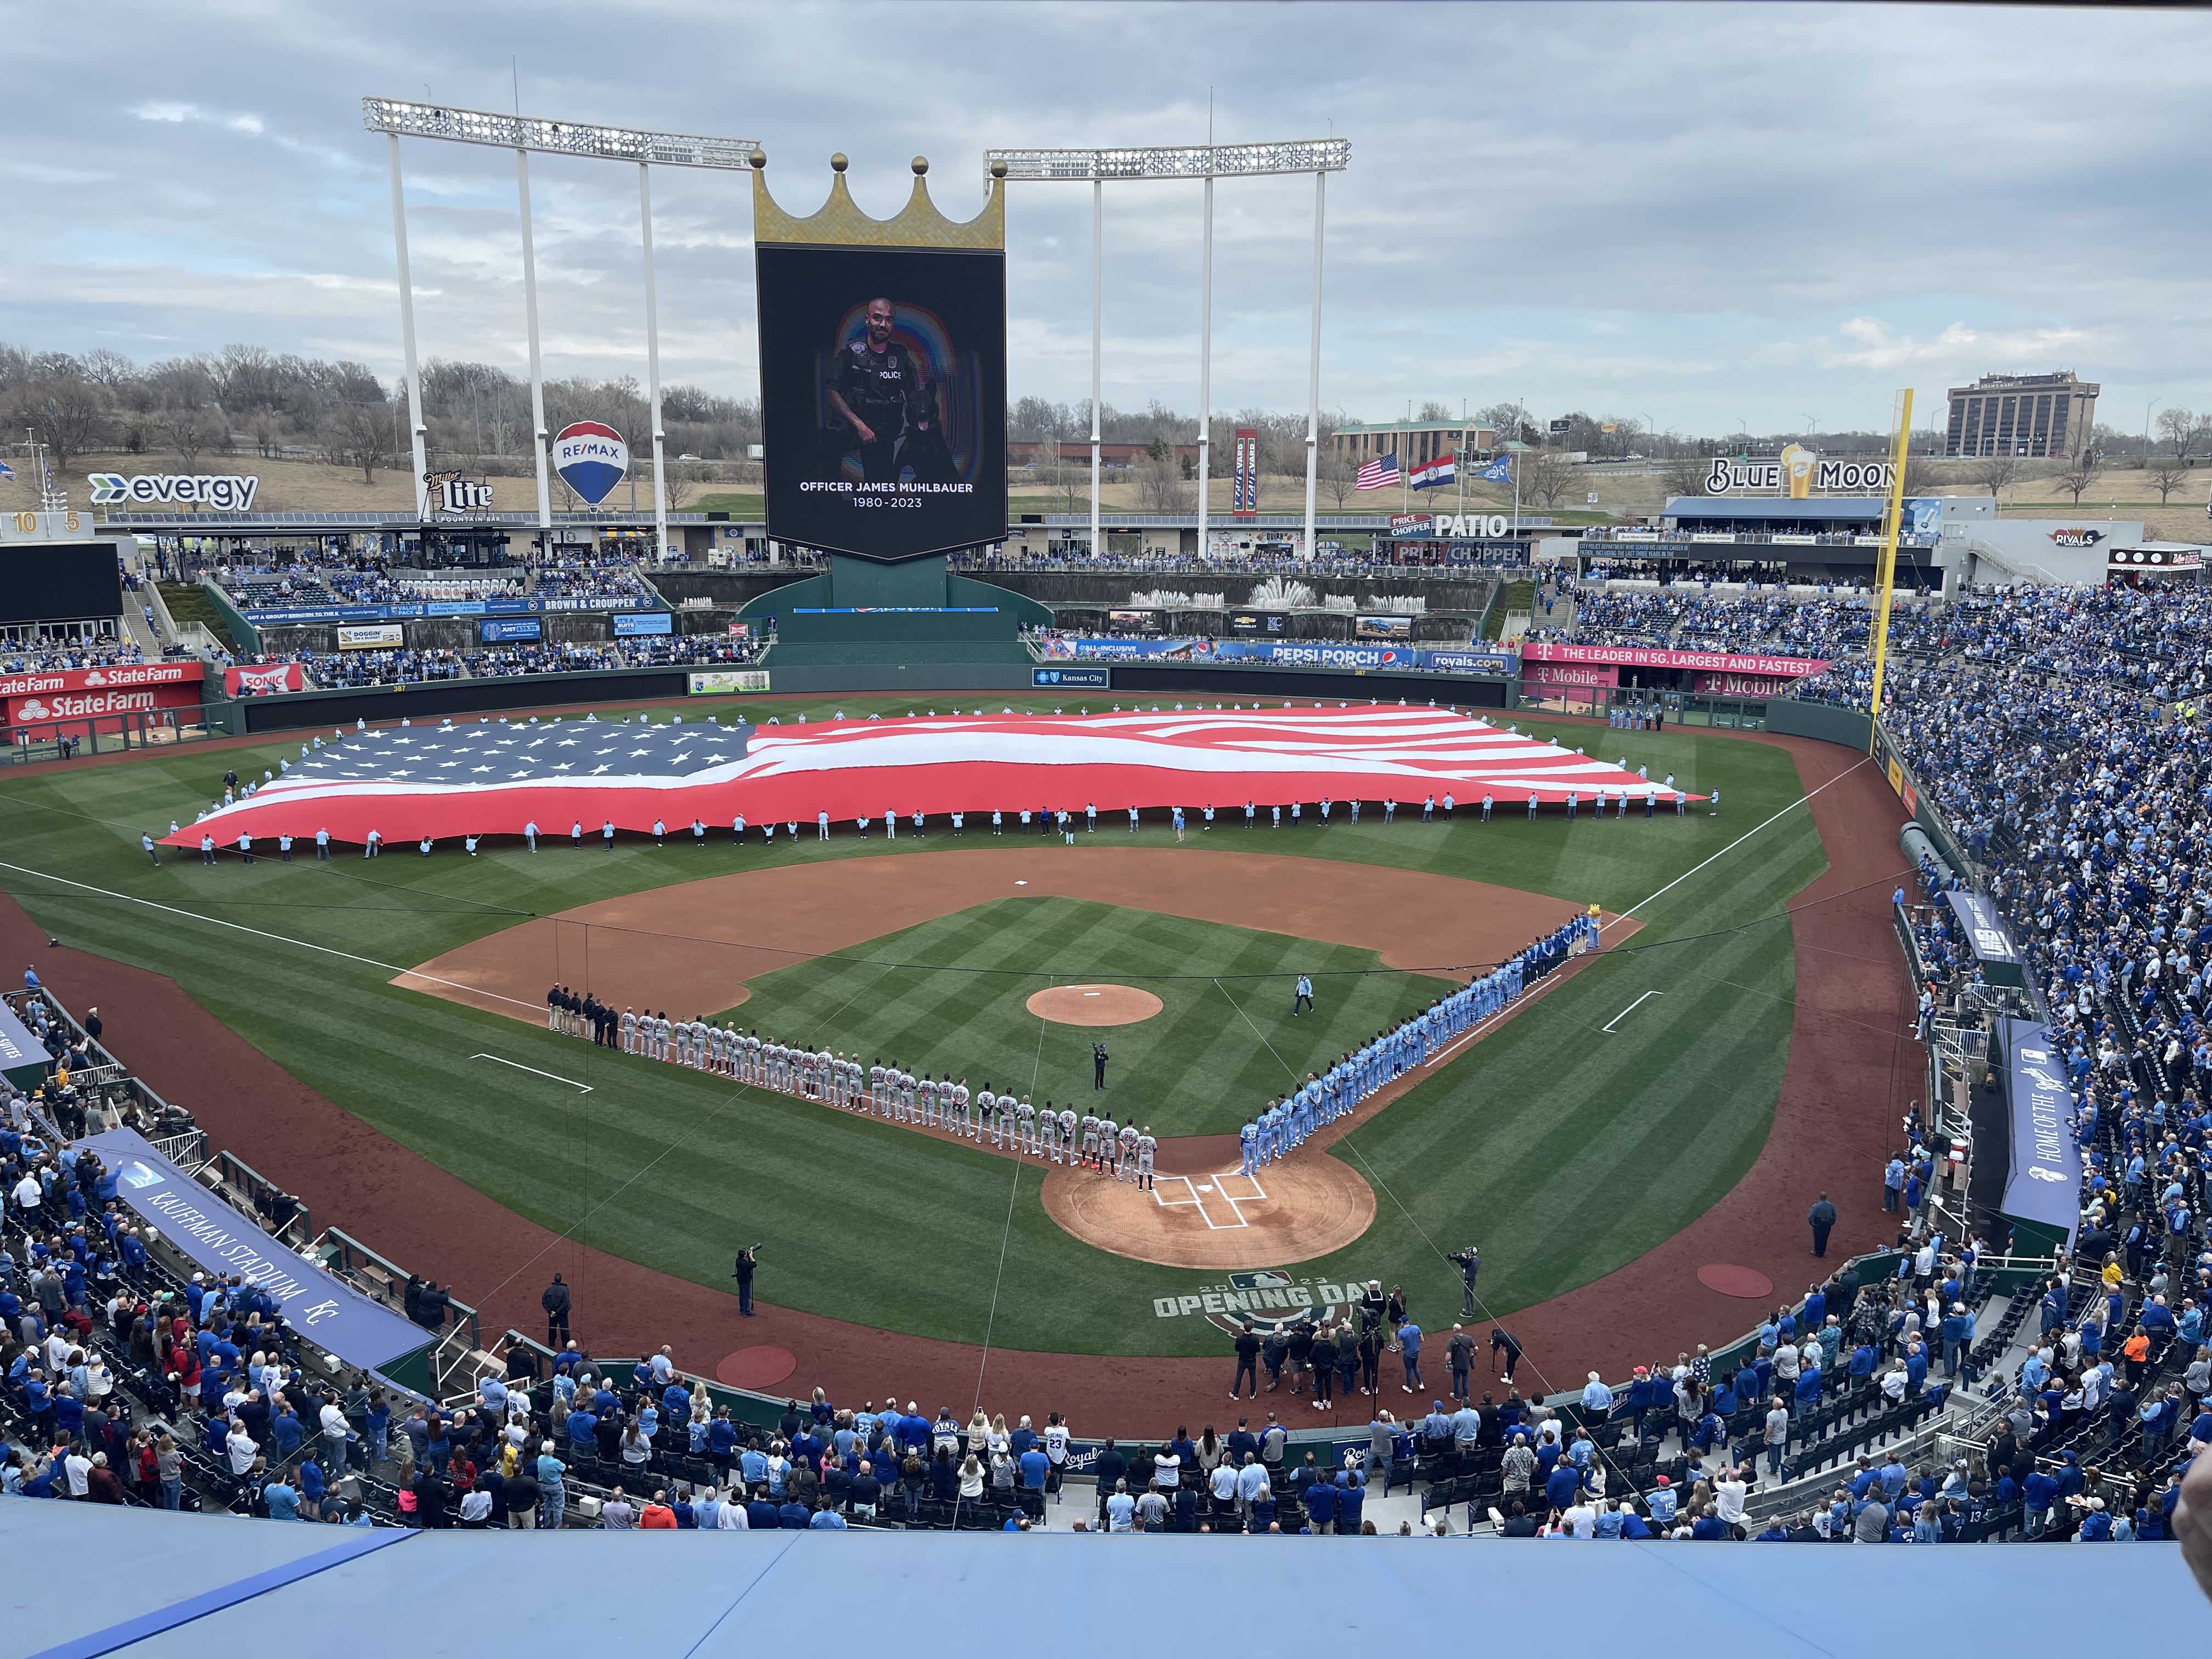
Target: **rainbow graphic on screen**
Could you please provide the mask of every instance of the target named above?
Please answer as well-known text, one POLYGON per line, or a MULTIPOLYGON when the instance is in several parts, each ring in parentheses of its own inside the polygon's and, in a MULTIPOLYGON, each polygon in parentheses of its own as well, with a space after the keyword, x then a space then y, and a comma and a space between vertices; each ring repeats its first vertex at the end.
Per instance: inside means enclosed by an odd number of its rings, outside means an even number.
MULTIPOLYGON (((973 483, 977 475, 981 445, 976 426, 981 392, 978 368, 972 358, 963 359, 955 351, 944 321, 931 309, 896 301, 892 341, 905 346, 924 368, 942 419, 944 437, 955 471, 961 478, 973 483)), ((817 368, 817 385, 828 385, 830 368, 847 348, 866 338, 867 300, 853 306, 839 321, 830 357, 817 368)), ((856 480, 860 477, 857 465, 848 460, 845 475, 856 480)), ((820 424, 828 425, 830 413, 825 404, 819 413, 820 424)))
POLYGON ((594 422, 578 422, 563 428, 554 438, 550 453, 552 465, 565 484, 589 506, 597 507, 627 474, 629 454, 622 435, 611 426, 594 422))

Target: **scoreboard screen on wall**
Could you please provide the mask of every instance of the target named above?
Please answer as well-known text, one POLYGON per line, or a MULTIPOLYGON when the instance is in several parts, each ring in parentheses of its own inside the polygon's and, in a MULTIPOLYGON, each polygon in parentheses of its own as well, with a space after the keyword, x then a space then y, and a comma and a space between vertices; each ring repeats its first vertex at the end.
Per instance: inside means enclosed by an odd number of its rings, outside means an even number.
POLYGON ((0 544, 0 624, 71 622, 113 618, 123 613, 118 554, 112 541, 70 543, 34 542, 0 544))
POLYGON ((881 561, 898 561, 997 541, 1006 533, 1004 258, 1003 252, 762 244, 757 251, 763 404, 765 494, 769 534, 808 546, 881 561))

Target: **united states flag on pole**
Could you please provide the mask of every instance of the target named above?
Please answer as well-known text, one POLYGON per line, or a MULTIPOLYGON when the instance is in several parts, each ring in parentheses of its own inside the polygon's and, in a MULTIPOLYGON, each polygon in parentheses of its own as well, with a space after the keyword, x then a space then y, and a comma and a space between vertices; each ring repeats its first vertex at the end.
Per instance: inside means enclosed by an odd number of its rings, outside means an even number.
POLYGON ((1396 458, 1394 453, 1375 459, 1362 465, 1357 476, 1356 489, 1364 490, 1395 486, 1401 483, 1401 475, 1396 458))
POLYGON ((547 836, 668 826, 812 823, 825 811, 840 830, 882 814, 1147 809, 1395 799, 1404 805, 1449 793, 1468 805, 1492 793, 1503 805, 1562 802, 1573 792, 1587 809, 1602 794, 1638 801, 1659 787, 1632 771, 1443 708, 1381 702, 1330 706, 1117 711, 1077 716, 980 713, 757 726, 700 720, 654 724, 571 719, 370 729, 307 752, 271 784, 178 830, 165 843, 191 848, 206 834, 228 850, 243 836, 310 837, 326 828, 334 840, 361 844, 373 829, 389 844, 472 834, 517 836, 532 822, 547 836))

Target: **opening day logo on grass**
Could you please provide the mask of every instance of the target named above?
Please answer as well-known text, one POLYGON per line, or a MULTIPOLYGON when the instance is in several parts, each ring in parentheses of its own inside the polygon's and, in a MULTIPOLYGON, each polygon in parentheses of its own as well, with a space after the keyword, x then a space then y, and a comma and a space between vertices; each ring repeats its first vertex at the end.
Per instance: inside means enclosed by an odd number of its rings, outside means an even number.
POLYGON ((1263 1326, 1279 1321, 1287 1324, 1303 1318, 1332 1319, 1361 1298, 1366 1279, 1356 1274, 1339 1281, 1298 1271, 1267 1269, 1231 1273, 1224 1283, 1205 1286, 1193 1293, 1154 1297, 1155 1316, 1162 1319, 1200 1316, 1232 1334, 1250 1322, 1263 1326))

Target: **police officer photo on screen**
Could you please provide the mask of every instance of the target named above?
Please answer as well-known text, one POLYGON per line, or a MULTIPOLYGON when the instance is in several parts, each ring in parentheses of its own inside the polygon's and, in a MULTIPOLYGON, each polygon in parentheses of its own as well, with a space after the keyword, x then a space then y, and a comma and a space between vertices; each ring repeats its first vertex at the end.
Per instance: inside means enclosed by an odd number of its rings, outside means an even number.
POLYGON ((836 418, 823 433, 823 475, 838 475, 847 455, 858 456, 864 483, 891 484, 909 471, 916 483, 949 483, 956 477, 944 436, 935 392, 911 349, 893 338, 896 310, 889 298, 877 297, 866 305, 865 336, 836 353, 825 398, 836 418))

